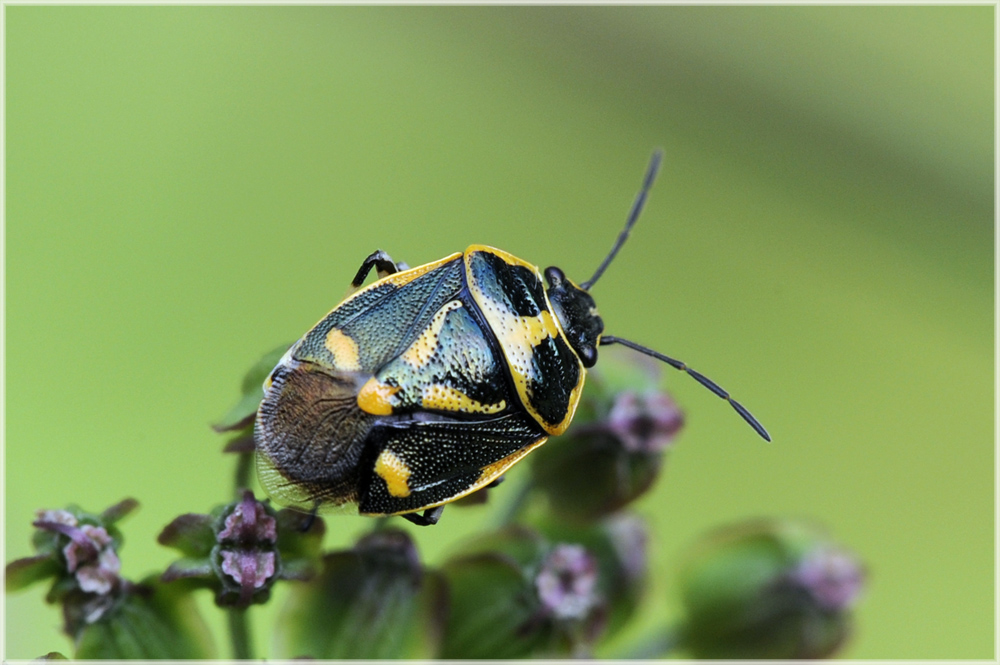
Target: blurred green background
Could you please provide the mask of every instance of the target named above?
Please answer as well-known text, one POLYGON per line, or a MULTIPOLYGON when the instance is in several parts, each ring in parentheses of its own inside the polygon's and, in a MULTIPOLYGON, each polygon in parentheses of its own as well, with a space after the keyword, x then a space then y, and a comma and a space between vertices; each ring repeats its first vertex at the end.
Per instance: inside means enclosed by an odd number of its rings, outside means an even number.
MULTIPOLYGON (((27 555, 33 510, 75 502, 94 511, 133 495, 142 509, 123 524, 125 574, 134 578, 164 567, 174 557, 154 537, 172 517, 229 500, 233 462, 209 427, 237 399, 241 374, 265 351, 298 337, 341 299, 361 260, 377 247, 415 266, 480 242, 585 280, 612 245, 654 146, 665 148, 666 163, 633 240, 593 291, 611 334, 625 336, 689 362, 737 395, 773 433, 774 444, 765 444, 724 403, 676 371, 665 376, 689 417, 663 478, 637 508, 652 521, 655 584, 626 641, 671 618, 677 554, 700 533, 725 522, 751 516, 810 516, 824 523, 869 565, 870 585, 858 611, 858 632, 844 655, 855 658, 992 658, 994 654, 994 7, 6 7, 6 560, 27 555)), ((54 649, 69 653, 57 610, 42 604, 42 588, 6 598, 6 658, 33 658, 54 649)), ((432 564, 489 519, 487 507, 447 510, 439 527, 414 531, 432 564)), ((350 542, 369 522, 360 518, 331 517, 330 547, 350 542)), ((267 627, 280 602, 253 611, 259 652, 267 655, 267 627)))

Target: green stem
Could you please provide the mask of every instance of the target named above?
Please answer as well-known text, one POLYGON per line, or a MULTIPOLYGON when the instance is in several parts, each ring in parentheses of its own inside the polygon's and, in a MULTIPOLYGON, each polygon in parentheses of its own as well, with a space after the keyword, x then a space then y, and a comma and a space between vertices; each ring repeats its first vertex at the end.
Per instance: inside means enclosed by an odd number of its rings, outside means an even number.
POLYGON ((626 654, 615 657, 616 660, 660 660, 672 655, 680 645, 680 631, 678 627, 664 627, 627 648, 626 654))
POLYGON ((517 488, 516 493, 502 511, 500 511, 497 522, 499 527, 505 526, 514 522, 522 511, 533 488, 533 482, 529 479, 517 488))
POLYGON ((251 473, 253 465, 253 453, 242 453, 237 456, 237 462, 235 476, 235 491, 237 498, 240 498, 243 490, 250 488, 251 477, 251 473))
POLYGON ((234 659, 243 660, 248 660, 253 659, 253 651, 247 613, 247 609, 230 608, 228 611, 230 637, 231 641, 234 659))

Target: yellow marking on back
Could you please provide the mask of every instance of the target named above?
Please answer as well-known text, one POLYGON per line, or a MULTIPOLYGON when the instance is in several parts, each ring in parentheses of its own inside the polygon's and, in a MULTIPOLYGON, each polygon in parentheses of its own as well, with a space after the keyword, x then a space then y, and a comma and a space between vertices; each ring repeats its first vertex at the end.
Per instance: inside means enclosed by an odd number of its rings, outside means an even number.
POLYGON ((393 410, 392 397, 402 388, 381 383, 373 376, 364 385, 358 393, 357 402, 360 409, 372 415, 391 415, 393 410))
POLYGON ((388 450, 384 450, 377 459, 375 466, 375 471, 386 483, 389 494, 397 498, 403 498, 410 495, 410 490, 408 482, 412 472, 404 461, 392 452, 388 450))
POLYGON ((358 343, 337 328, 331 328, 325 338, 324 344, 327 350, 333 355, 335 368, 346 371, 361 371, 358 343))
POLYGON ((512 466, 533 450, 547 441, 547 437, 543 437, 533 443, 500 460, 485 467, 481 470, 481 475, 474 485, 475 489, 483 487, 502 475, 512 466))
POLYGON ((543 308, 539 315, 532 317, 516 316, 491 298, 475 283, 470 266, 470 256, 476 252, 487 252, 497 255, 509 264, 522 266, 534 272, 540 282, 543 278, 536 267, 504 251, 482 245, 473 245, 466 249, 464 257, 467 280, 474 288, 470 289, 474 299, 500 343, 515 383, 519 398, 532 417, 551 435, 561 435, 568 427, 578 404, 586 372, 581 362, 577 359, 580 372, 578 383, 572 390, 566 414, 559 423, 547 423, 531 405, 528 392, 528 381, 535 370, 533 360, 534 348, 546 338, 565 336, 558 319, 552 315, 552 307, 543 289, 544 303, 539 303, 543 308))
POLYGON ((461 253, 455 253, 439 260, 390 275, 380 279, 372 285, 383 283, 389 283, 398 286, 402 286, 412 281, 418 277, 458 258, 461 257, 461 253))
POLYGON ((433 384, 422 387, 422 407, 429 409, 470 413, 495 414, 507 408, 506 400, 493 404, 485 404, 469 397, 463 393, 451 387, 439 384, 433 384))
POLYGON ((501 325, 497 331, 500 343, 507 348, 525 347, 531 349, 547 338, 559 336, 559 329, 555 319, 549 311, 541 311, 537 317, 520 317, 497 311, 494 316, 501 325))
MULTIPOLYGON (((474 483, 464 490, 446 499, 420 507, 417 510, 428 509, 447 504, 481 489, 495 480, 502 475, 512 466, 533 450, 547 441, 547 437, 543 437, 508 456, 483 468, 479 477, 474 483)), ((390 514, 398 515, 415 511, 408 509, 390 514)), ((377 462, 381 461, 381 457, 388 454, 394 458, 399 459, 388 451, 384 451, 377 462)), ((371 515, 382 515, 382 513, 364 513, 371 515)), ((409 471, 404 462, 403 467, 409 471)), ((383 474, 378 474, 384 478, 383 474)))
POLYGON ((447 316, 451 312, 462 307, 462 303, 456 299, 447 303, 436 313, 431 322, 401 357, 407 363, 415 368, 419 368, 427 364, 434 357, 439 341, 439 337, 447 316))
POLYGON ((490 246, 477 244, 469 246, 465 251, 463 255, 467 256, 472 253, 479 252, 485 252, 497 255, 507 263, 513 265, 519 265, 527 268, 533 271, 537 274, 538 272, 537 268, 531 264, 503 250, 490 246))

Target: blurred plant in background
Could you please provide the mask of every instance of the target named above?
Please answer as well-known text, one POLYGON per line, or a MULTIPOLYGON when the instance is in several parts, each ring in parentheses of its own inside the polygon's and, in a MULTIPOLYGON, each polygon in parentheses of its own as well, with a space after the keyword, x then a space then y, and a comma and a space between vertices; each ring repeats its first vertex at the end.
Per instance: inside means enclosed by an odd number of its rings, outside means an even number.
MULTIPOLYGON (((116 523, 138 505, 130 498, 95 516, 75 507, 38 511, 33 538, 36 555, 7 564, 6 587, 9 592, 52 579, 46 601, 63 607, 64 631, 73 641, 73 657, 111 659, 212 658, 216 648, 191 598, 200 589, 211 589, 217 606, 228 614, 232 657, 256 658, 246 613, 251 605, 269 602, 274 584, 288 581, 292 590, 274 631, 275 657, 334 659, 443 658, 474 659, 593 657, 595 648, 628 624, 648 588, 648 526, 628 507, 655 483, 685 419, 672 398, 660 388, 660 367, 641 356, 627 361, 611 354, 591 375, 572 427, 530 456, 530 475, 496 514, 495 524, 435 566, 424 562, 406 531, 389 525, 391 518, 371 519, 373 528, 349 549, 323 552, 324 519, 259 502, 250 488, 253 453, 253 422, 264 378, 288 346, 284 345, 266 354, 244 377, 241 399, 214 428, 231 437, 223 450, 238 455, 234 500, 202 514, 181 514, 163 529, 157 541, 183 555, 162 572, 133 583, 119 576, 122 536, 116 523)), ((763 519, 720 528, 692 547, 679 572, 682 615, 632 646, 619 657, 660 658, 676 654, 697 658, 828 658, 850 637, 852 610, 864 586, 864 566, 815 525, 778 519, 763 519)), ((456 506, 487 501, 487 489, 456 502, 456 506)))

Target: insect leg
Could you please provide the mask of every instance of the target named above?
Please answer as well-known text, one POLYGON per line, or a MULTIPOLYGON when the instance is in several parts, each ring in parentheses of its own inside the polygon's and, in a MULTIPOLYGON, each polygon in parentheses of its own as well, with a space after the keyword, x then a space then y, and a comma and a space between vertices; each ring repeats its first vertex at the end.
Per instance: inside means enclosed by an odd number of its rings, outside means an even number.
POLYGON ((298 528, 301 533, 308 532, 316 520, 321 502, 316 501, 313 506, 310 512, 307 514, 298 528))
POLYGON ((439 520, 444 509, 444 504, 433 508, 425 510, 421 516, 416 513, 406 513, 399 516, 419 526, 428 526, 436 524, 439 520))
POLYGON ((375 267, 379 278, 387 276, 406 269, 405 264, 396 264, 388 254, 381 250, 376 250, 364 260, 355 277, 351 284, 351 290, 352 292, 360 288, 364 282, 372 268, 375 267))

